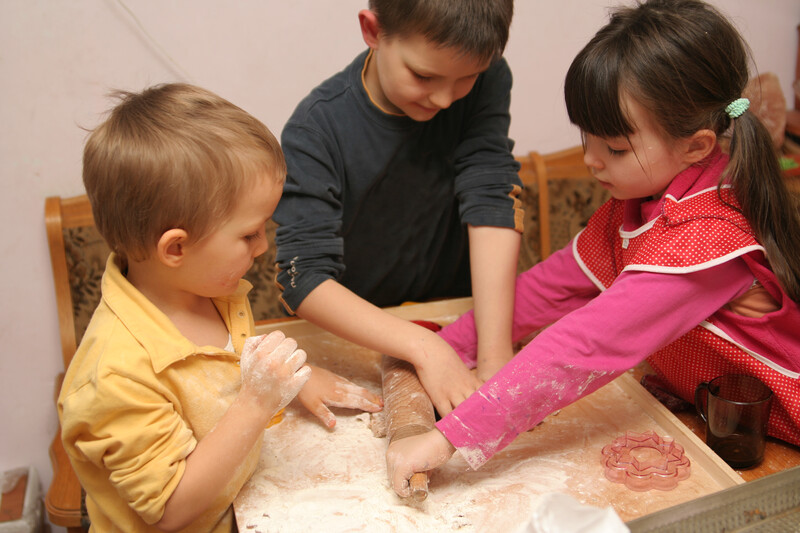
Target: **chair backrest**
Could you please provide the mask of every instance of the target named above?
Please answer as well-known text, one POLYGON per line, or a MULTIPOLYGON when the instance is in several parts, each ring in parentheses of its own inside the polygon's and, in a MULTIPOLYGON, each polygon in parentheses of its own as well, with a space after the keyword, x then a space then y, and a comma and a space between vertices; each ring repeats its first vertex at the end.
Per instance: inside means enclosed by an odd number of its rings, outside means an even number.
POLYGON ((521 164, 520 177, 525 187, 522 197, 526 210, 525 231, 520 257, 520 271, 525 270, 537 262, 547 258, 553 250, 565 246, 574 235, 584 227, 589 218, 599 206, 609 198, 609 193, 596 182, 583 161, 583 150, 580 145, 544 155, 534 151, 523 157, 518 158, 521 164))
POLYGON ((85 195, 68 198, 50 197, 45 200, 45 221, 54 281, 64 368, 68 367, 88 322, 81 317, 81 308, 88 309, 89 317, 99 301, 99 282, 109 250, 96 231, 89 201, 85 195), (82 290, 77 303, 73 298, 73 289, 79 289, 83 287, 96 287, 94 299, 90 291, 82 290), (90 255, 84 252, 90 248, 95 252, 90 255), (103 262, 98 266, 98 260, 103 262))
MULTIPOLYGON (((101 262, 108 254, 108 249, 97 233, 88 200, 85 195, 70 198, 50 197, 45 200, 45 221, 54 281, 60 333, 62 358, 65 370, 69 364, 88 321, 80 320, 81 326, 76 326, 76 314, 73 296, 73 279, 96 284, 99 293, 99 276, 103 271, 87 273, 85 269, 86 260, 81 258, 84 254, 75 252, 75 243, 80 241, 92 243, 101 262), (75 275, 82 268, 82 275, 75 275), (79 240, 75 235, 83 235, 79 240)), ((45 505, 50 523, 67 528, 70 533, 88 530, 88 519, 83 504, 81 487, 62 444, 59 430, 51 443, 50 454, 53 471, 53 477, 45 498, 45 505)), ((81 307, 89 309, 89 315, 100 298, 93 302, 85 301, 81 307)), ((55 396, 59 393, 62 375, 56 381, 55 396)))

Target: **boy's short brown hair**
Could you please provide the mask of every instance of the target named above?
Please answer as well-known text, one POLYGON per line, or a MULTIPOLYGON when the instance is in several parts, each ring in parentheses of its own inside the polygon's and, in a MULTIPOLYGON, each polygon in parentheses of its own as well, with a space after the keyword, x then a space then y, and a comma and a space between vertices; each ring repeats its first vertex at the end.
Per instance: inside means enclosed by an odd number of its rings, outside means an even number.
POLYGON ((404 37, 412 35, 421 35, 431 42, 439 44, 443 47, 460 49, 464 54, 483 60, 492 60, 501 56, 505 48, 513 15, 513 0, 369 0, 369 7, 375 14, 385 35, 404 37))
POLYGON ((142 260, 147 258, 164 232, 173 228, 183 228, 193 243, 210 233, 229 216, 240 193, 256 179, 266 174, 283 181, 286 171, 285 160, 278 142, 266 126, 245 111, 209 91, 187 84, 164 84, 136 93, 120 91, 114 94, 120 101, 103 123, 91 132, 84 149, 83 178, 98 229, 112 250, 124 260, 142 260))

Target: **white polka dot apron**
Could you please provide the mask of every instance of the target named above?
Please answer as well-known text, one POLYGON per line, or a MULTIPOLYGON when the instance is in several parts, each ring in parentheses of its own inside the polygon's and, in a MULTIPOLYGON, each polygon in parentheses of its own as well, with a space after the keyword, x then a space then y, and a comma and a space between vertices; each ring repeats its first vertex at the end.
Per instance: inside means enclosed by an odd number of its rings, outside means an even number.
MULTIPOLYGON (((800 325, 800 309, 781 290, 774 275, 765 263, 763 251, 745 218, 733 207, 738 205, 729 188, 724 188, 719 195, 715 186, 678 200, 668 195, 665 200, 661 215, 648 223, 631 231, 623 230, 623 224, 626 202, 612 199, 599 209, 576 239, 574 246, 575 254, 583 270, 602 291, 610 286, 622 271, 631 270, 679 274, 703 270, 738 257, 744 259, 758 280, 779 292, 777 300, 784 303, 780 313, 770 313, 764 316, 766 328, 774 335, 796 336, 800 325)), ((648 360, 655 370, 672 388, 674 393, 692 403, 694 399, 694 390, 698 384, 726 373, 738 373, 756 376, 769 386, 774 395, 768 431, 770 435, 800 446, 800 354, 792 353, 787 356, 794 361, 789 367, 774 362, 769 354, 759 354, 733 340, 716 323, 713 316, 688 333, 649 356, 648 360)))

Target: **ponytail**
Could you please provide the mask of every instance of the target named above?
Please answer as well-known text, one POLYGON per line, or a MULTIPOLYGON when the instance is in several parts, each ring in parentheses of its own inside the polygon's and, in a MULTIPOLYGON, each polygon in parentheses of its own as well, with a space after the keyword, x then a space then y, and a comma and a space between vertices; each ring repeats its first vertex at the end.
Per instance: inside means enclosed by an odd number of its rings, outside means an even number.
POLYGON ((770 266, 784 289, 793 301, 800 303, 800 218, 797 201, 787 189, 778 161, 778 156, 769 133, 757 116, 750 112, 746 112, 734 119, 730 147, 730 163, 723 179, 731 184, 742 211, 752 227, 759 242, 764 246, 770 266))

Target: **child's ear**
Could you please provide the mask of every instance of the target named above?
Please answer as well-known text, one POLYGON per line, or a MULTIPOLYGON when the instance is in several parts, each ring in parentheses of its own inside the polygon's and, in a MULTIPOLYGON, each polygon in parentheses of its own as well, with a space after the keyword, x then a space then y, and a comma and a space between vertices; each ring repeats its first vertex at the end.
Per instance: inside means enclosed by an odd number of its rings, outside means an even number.
POLYGON ((693 164, 702 160, 709 155, 716 145, 717 141, 716 135, 712 130, 706 129, 701 129, 696 132, 690 137, 687 140, 685 156, 685 162, 689 164, 693 164))
POLYGON ((362 9, 358 14, 363 39, 367 46, 373 49, 377 49, 380 39, 381 28, 376 15, 373 11, 368 9, 362 9))
POLYGON ((188 234, 185 230, 178 228, 173 228, 163 233, 157 244, 156 255, 159 261, 165 265, 171 267, 175 267, 181 264, 184 257, 185 245, 188 240, 188 234))

